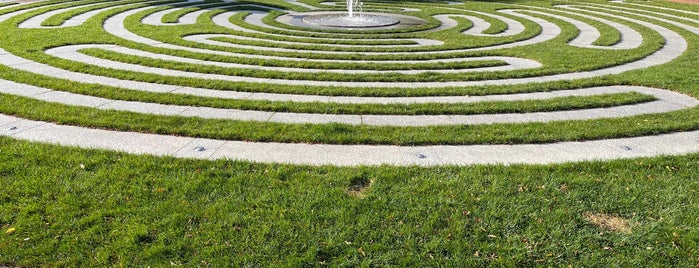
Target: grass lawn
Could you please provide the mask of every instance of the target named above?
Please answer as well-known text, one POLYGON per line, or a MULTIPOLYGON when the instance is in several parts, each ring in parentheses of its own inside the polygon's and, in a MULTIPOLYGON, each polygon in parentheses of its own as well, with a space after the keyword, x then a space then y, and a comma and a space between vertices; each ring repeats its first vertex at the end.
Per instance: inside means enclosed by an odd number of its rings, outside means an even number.
POLYGON ((480 266, 484 265, 531 266, 695 266, 699 260, 699 168, 699 155, 546 166, 486 166, 427 168, 364 167, 350 168, 253 164, 244 162, 184 160, 64 148, 0 138, 1 203, 0 208, 0 261, 17 266, 165 266, 171 263, 188 266, 314 266, 319 265, 480 266))
MULTIPOLYGON (((371 166, 365 167, 305 166, 225 160, 210 161, 139 155, 28 142, 0 135, 0 267, 95 267, 232 266, 236 267, 381 266, 478 267, 482 266, 699 267, 699 154, 550 165, 493 165, 418 167, 371 166)), ((279 0, 182 2, 170 1, 50 1, 25 4, 0 3, 0 48, 8 54, 73 72, 121 80, 122 84, 75 81, 56 72, 35 72, 24 63, 0 63, 0 79, 52 90, 118 101, 253 111, 326 115, 478 115, 540 113, 623 106, 656 101, 653 96, 633 92, 530 100, 428 103, 374 103, 232 98, 142 90, 125 86, 131 81, 153 86, 216 90, 224 93, 308 95, 319 97, 458 97, 543 92, 621 85, 653 87, 699 97, 699 32, 699 6, 653 1, 626 1, 673 10, 590 1, 578 15, 548 10, 557 4, 574 4, 570 1, 479 1, 457 4, 429 1, 366 1, 364 8, 424 18, 425 25, 393 30, 309 30, 274 20, 290 11, 308 11, 302 6, 279 0), (346 86, 355 82, 424 83, 513 79, 586 72, 637 62, 668 45, 658 30, 620 17, 649 22, 677 33, 688 42, 685 53, 668 63, 614 75, 527 84, 403 88, 346 86), (151 73, 70 60, 47 54, 45 50, 72 45, 106 45, 200 61, 196 63, 143 57, 96 47, 77 51, 99 62, 140 65, 151 69, 252 78, 339 82, 334 86, 251 83, 151 73), (624 40, 612 23, 625 25, 644 39, 636 48, 617 50, 576 47, 568 43, 583 33, 562 16, 586 23, 601 32, 593 46, 611 46, 624 40), (543 65, 539 68, 491 72, 438 73, 433 71, 505 66, 502 60, 483 60, 442 63, 432 61, 484 56, 532 59, 543 65), (197 49, 185 50, 128 40, 103 28, 110 18, 137 8, 145 8, 123 19, 124 31, 162 43, 197 49), (480 36, 461 34, 475 24, 464 17, 454 17, 456 27, 439 30, 437 14, 476 15, 492 25, 480 36), (535 38, 545 29, 529 17, 541 18, 561 28, 558 36, 538 44, 488 50, 473 49, 507 45, 535 38), (41 26, 58 26, 82 14, 102 10, 79 26, 60 28, 21 28, 21 22, 61 8, 66 10, 46 17, 41 26), (210 6, 192 25, 155 26, 142 23, 144 18, 176 6, 182 8, 163 16, 162 22, 175 23, 188 14, 201 10, 200 4, 210 6), (482 14, 495 14, 520 22, 525 29, 511 36, 497 37, 509 27, 500 19, 482 14), (184 38, 204 34, 234 35, 212 38, 223 45, 197 43, 184 38), (221 27, 212 20, 224 12, 237 12, 226 21, 249 31, 221 27), (418 46, 415 39, 439 40, 443 45, 418 46), (257 25, 248 18, 254 13, 270 11, 257 25), (603 12, 597 5, 634 7, 603 12), (528 9, 539 11, 504 14, 500 9, 528 9), (423 69, 421 74, 374 73, 423 69), (344 74, 342 70, 365 70, 367 74, 344 74), (244 67, 222 67, 232 63, 244 67)), ((99 109, 14 94, 0 87, 0 114, 27 119, 89 128, 226 140, 310 144, 364 145, 457 145, 532 144, 648 136, 699 129, 699 107, 670 112, 591 120, 462 125, 397 126, 245 121, 99 109)), ((343 8, 321 4, 321 0, 301 2, 337 11, 343 8)))

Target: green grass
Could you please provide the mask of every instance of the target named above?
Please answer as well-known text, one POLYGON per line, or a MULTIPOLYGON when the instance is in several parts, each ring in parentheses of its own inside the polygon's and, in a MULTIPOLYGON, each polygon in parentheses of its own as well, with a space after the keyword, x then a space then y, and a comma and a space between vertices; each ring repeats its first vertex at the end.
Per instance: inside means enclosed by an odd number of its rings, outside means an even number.
MULTIPOLYGON (((524 49, 518 49, 515 54, 507 53, 503 56, 523 57, 536 60, 547 66, 559 66, 555 68, 544 68, 511 72, 447 74, 425 73, 418 75, 388 74, 363 74, 359 75, 345 74, 340 75, 334 74, 281 73, 266 71, 256 71, 249 75, 266 78, 303 79, 326 81, 381 81, 385 82, 398 81, 420 82, 441 81, 457 81, 508 78, 535 76, 587 70, 616 65, 642 57, 662 46, 662 42, 646 42, 642 47, 631 52, 603 51, 587 49, 579 49, 562 46, 556 42, 550 42, 549 45, 542 45, 524 49), (607 62, 597 62, 600 58, 610 60, 607 62)), ((170 26, 166 32, 156 30, 161 27, 138 24, 141 17, 158 10, 157 8, 151 12, 142 12, 142 15, 130 17, 127 21, 127 26, 136 33, 160 41, 194 47, 209 48, 241 53, 259 54, 260 51, 211 46, 182 41, 179 36, 206 33, 226 33, 204 19, 196 27, 182 26, 170 26)), ((463 57, 482 55, 493 55, 486 52, 447 53, 442 55, 374 55, 362 56, 358 58, 356 53, 344 56, 331 54, 312 54, 281 52, 264 52, 269 55, 309 58, 382 60, 440 58, 463 57)), ((357 63, 314 64, 306 62, 244 59, 243 63, 259 65, 310 68, 357 68, 357 63)), ((456 49, 471 46, 491 45, 494 43, 485 43, 475 44, 459 33, 451 33, 453 41, 445 40, 445 42, 463 44, 458 46, 446 45, 440 49, 456 49)), ((239 62, 235 58, 207 55, 207 60, 234 62, 239 62)), ((567 32, 556 40, 573 39, 575 32, 571 26, 566 26, 567 32)), ((62 68, 71 68, 85 72, 100 73, 95 67, 78 68, 73 64, 62 68)), ((658 35, 640 28, 649 40, 656 40, 658 35)), ((111 70, 103 73, 115 76, 124 72, 111 70)), ((138 46, 138 49, 153 51, 158 48, 138 46)), ((188 67, 199 72, 207 72, 206 68, 188 67)), ((141 59, 144 64, 156 65, 153 61, 141 59)), ((520 38, 526 38, 536 33, 529 31, 520 38)), ((32 46, 31 40, 27 40, 21 47, 32 46)), ((86 36, 92 41, 102 39, 96 36, 86 36)), ((388 48, 371 48, 368 50, 392 50, 388 48)), ((195 53, 178 52, 191 57, 195 53)), ((122 41, 104 41, 108 43, 115 42, 129 44, 122 41)), ((352 91, 343 88, 345 95, 352 91)), ((251 71, 238 69, 237 73, 251 71)), ((36 55, 26 54, 26 56, 36 58, 36 55)), ((409 68, 421 68, 420 64, 409 68)), ((396 69, 389 66, 380 69, 396 69)), ((321 47, 306 47, 310 49, 318 49, 321 47)), ((185 82, 171 82, 180 85, 185 82)), ((536 29, 533 25, 527 29, 536 29)), ((406 48, 411 50, 424 48, 406 48)), ((122 76, 133 76, 128 73, 122 76)), ((36 47, 36 51, 44 49, 36 47)), ((71 39, 71 44, 77 41, 71 39)), ((20 51, 15 51, 20 54, 25 54, 20 51)), ((126 59, 122 56, 116 58, 126 59)), ((211 12, 211 17, 216 12, 211 12)), ((336 48, 342 50, 347 48, 336 48)), ((249 41, 239 41, 244 43, 249 41)))
MULTIPOLYGON (((551 44, 516 50, 518 54, 504 54, 508 56, 516 56, 530 58, 540 61, 546 66, 560 66, 556 68, 547 68, 514 72, 447 74, 428 73, 417 75, 384 74, 378 75, 355 75, 317 74, 262 72, 251 73, 247 70, 234 70, 231 74, 242 74, 268 78, 359 81, 453 81, 524 77, 575 71, 581 71, 620 64, 646 55, 661 46, 663 42, 648 42, 634 53, 621 53, 614 51, 602 51, 586 49, 573 49, 563 45, 565 51, 561 51, 561 45, 557 42, 548 42, 551 44), (600 57, 611 61, 601 64, 597 61, 600 57)), ((216 27, 204 18, 196 27, 182 26, 170 26, 166 32, 157 30, 161 27, 142 25, 138 23, 141 17, 161 9, 155 9, 147 13, 129 18, 126 23, 137 33, 166 42, 199 47, 212 48, 205 45, 197 45, 179 40, 179 36, 203 33, 221 33, 220 27, 216 27)), ((84 34, 79 40, 72 35, 70 30, 49 32, 45 30, 38 30, 33 34, 24 36, 45 36, 45 40, 53 40, 54 44, 39 44, 31 38, 13 40, 13 47, 24 49, 12 53, 40 60, 44 48, 71 43, 96 42, 105 39, 105 33, 91 30, 92 34, 84 34)), ((244 59, 242 63, 259 65, 307 68, 358 68, 367 64, 317 64, 301 62, 244 59)), ((473 39, 453 31, 448 35, 437 35, 442 39, 449 35, 454 40, 445 39, 447 43, 469 44, 465 46, 486 46, 494 43, 473 43, 473 39)), ((100 72, 93 67, 78 67, 74 63, 62 67, 81 71, 115 76, 121 73, 127 73, 116 77, 133 76, 127 72, 108 70, 100 72)), ((426 56, 415 55, 393 56, 392 55, 363 57, 363 59, 420 59, 426 56)), ((484 53, 448 53, 444 55, 433 55, 428 57, 459 57, 480 55, 484 53)), ((558 40, 574 38, 575 30, 563 23, 564 33, 558 40)), ((293 56, 338 59, 338 55, 299 54, 295 52, 293 56)), ((240 62, 239 59, 207 55, 206 60, 240 62)), ((383 64, 374 64, 368 69, 391 70, 400 67, 383 64)), ((639 29, 650 41, 658 38, 646 29, 639 29)), ((134 46, 117 39, 107 38, 104 43, 122 43, 129 46, 134 46)), ((447 68, 470 67, 472 63, 442 66, 447 68)), ((463 46, 446 45, 439 49, 452 49, 463 48, 463 46)), ((195 72, 210 72, 208 68, 194 67, 195 72)), ((235 52, 256 53, 261 52, 233 50, 226 48, 218 48, 235 52)), ((535 33, 529 30, 519 38, 526 38, 535 33)), ((191 57, 202 58, 195 53, 182 53, 191 57)), ((272 55, 291 56, 289 53, 267 53, 272 55)), ((158 65, 152 61, 142 60, 143 64, 158 65)), ((407 68, 422 68, 426 64, 418 64, 407 68)), ((529 29, 537 29, 533 24, 525 22, 529 29)), ((136 47, 140 49, 153 50, 155 49, 144 46, 136 47)), ((184 85, 182 79, 170 83, 184 85)), ((8 31, 7 36, 17 36, 18 34, 8 31)), ((438 68, 435 64, 431 68, 428 64, 427 69, 438 68)), ((209 12, 208 17, 212 16, 217 12, 209 12)), ((128 61, 128 57, 116 57, 128 61)), ((355 56, 349 55, 345 59, 351 59, 355 56)), ((341 90, 348 95, 348 89, 341 90)), ((483 66, 494 65, 490 62, 483 66)), ((173 51, 165 50, 168 54, 173 51)))
MULTIPOLYGON (((475 266, 692 267, 699 263, 699 173, 699 154, 575 164, 448 167, 321 167, 252 163, 243 161, 179 159, 54 146, 0 137, 0 266, 35 267, 171 266, 390 266, 471 267, 475 266), (587 218, 590 213, 613 216, 629 224, 630 232, 616 231, 597 225, 587 218)), ((649 55, 665 44, 658 34, 645 27, 606 16, 639 31, 645 40, 641 47, 626 51, 607 51, 569 47, 566 43, 580 34, 571 24, 543 15, 521 12, 548 20, 562 28, 561 36, 537 45, 489 51, 448 52, 452 50, 482 47, 528 39, 542 30, 532 22, 503 14, 524 23, 526 31, 510 38, 475 37, 460 34, 473 24, 457 17, 458 27, 433 33, 405 29, 381 33, 377 31, 305 31, 273 21, 284 12, 273 11, 263 20, 282 29, 272 29, 246 24, 244 12, 232 17, 230 22, 262 33, 240 33, 214 25, 209 18, 234 7, 207 12, 196 25, 159 27, 140 24, 142 18, 165 7, 139 13, 126 19, 126 27, 134 33, 167 43, 247 54, 338 60, 381 60, 385 63, 329 62, 325 63, 228 57, 160 48, 127 42, 100 29, 110 15, 147 4, 103 12, 79 27, 52 29, 17 29, 18 23, 46 11, 81 4, 56 0, 2 8, 0 15, 26 8, 58 4, 25 14, 0 24, 0 47, 15 55, 68 70, 137 81, 229 91, 372 97, 476 96, 565 90, 599 86, 634 85, 667 89, 699 97, 699 77, 695 76, 699 59, 699 37, 667 23, 653 22, 684 35, 690 46, 677 60, 660 66, 599 78, 520 85, 429 88, 370 88, 273 85, 179 78, 100 68, 46 56, 44 49, 71 44, 109 44, 201 60, 296 68, 393 70, 465 68, 503 64, 497 61, 444 64, 399 64, 391 61, 486 56, 520 57, 540 61, 544 68, 493 73, 398 75, 366 75, 287 73, 181 64, 174 62, 139 58, 97 49, 83 50, 85 54, 116 61, 194 72, 257 77, 327 81, 467 81, 529 77, 590 70, 627 63, 649 55), (211 46, 182 41, 184 35, 218 33, 281 41, 299 41, 310 44, 279 45, 226 38, 219 40, 237 44, 293 48, 307 52, 274 52, 211 46), (433 47, 368 47, 351 54, 307 53, 311 50, 327 50, 323 42, 308 37, 337 38, 332 44, 357 45, 408 45, 410 37, 442 40, 445 45, 433 47), (434 56, 416 53, 434 50, 442 51, 434 56), (365 55, 360 52, 392 52, 385 55, 365 55)), ((699 108, 622 118, 540 123, 410 127, 355 126, 340 124, 295 124, 207 119, 134 113, 65 105, 0 93, 0 113, 29 119, 90 128, 229 140, 288 143, 418 145, 523 144, 645 136, 699 129, 699 108)), ((305 103, 226 99, 147 92, 68 81, 0 66, 0 78, 55 90, 111 99, 175 105, 296 113, 380 115, 447 115, 525 113, 611 107, 653 101, 652 97, 635 93, 559 98, 537 101, 428 104, 363 104, 305 103)), ((469 14, 471 9, 488 13, 517 4, 546 7, 571 1, 480 1, 451 6, 437 1, 368 1, 364 7, 420 17, 429 22, 417 29, 431 29, 438 25, 432 14, 469 14), (421 12, 401 12, 398 7, 420 8, 421 12)), ((594 20, 560 13, 593 25, 603 33, 595 45, 614 45, 622 38, 617 31, 594 20)), ((116 4, 109 1, 89 1, 100 4, 51 16, 43 25, 55 26, 82 13, 116 4)), ((282 1, 261 0, 237 3, 259 3, 299 12, 305 8, 282 1)), ((190 4, 171 4, 185 9, 165 16, 163 22, 174 22, 193 9, 190 4)), ((639 2, 699 12, 699 7, 671 3, 639 2)), ((503 23, 484 16, 492 25, 488 34, 506 30, 503 23)), ((358 49, 332 48, 336 51, 354 51, 358 49)), ((633 6, 639 13, 651 9, 633 6)))
MULTIPOLYGON (((96 48, 80 50, 81 53, 99 58, 122 62, 175 70, 190 71, 193 69, 197 72, 229 75, 256 76, 268 78, 283 78, 290 73, 282 72, 252 70, 248 68, 232 68, 218 67, 202 65, 182 63, 174 61, 160 60, 124 54, 106 50, 96 48)), ((353 62, 339 65, 335 63, 311 62, 300 62, 294 66, 297 67, 315 69, 364 70, 386 71, 407 70, 440 70, 463 69, 503 66, 507 63, 499 60, 480 60, 478 61, 472 61, 441 63, 421 63, 409 64, 393 63, 389 62, 385 63, 369 63, 353 62)), ((257 62, 250 61, 251 68, 257 66, 257 62)), ((327 75, 323 73, 315 73, 312 75, 327 75)), ((379 76, 378 75, 369 73, 369 75, 379 76)), ((268 61, 265 65, 271 65, 268 61)), ((333 78, 339 75, 333 74, 333 78)))
POLYGON ((379 266, 481 266, 485 265, 528 266, 693 266, 698 262, 699 216, 695 208, 699 205, 698 155, 592 163, 543 166, 487 166, 427 168, 343 168, 253 164, 244 162, 183 160, 64 148, 16 141, 0 137, 0 185, 3 190, 0 194, 0 262, 15 266, 164 266, 172 263, 187 266, 314 266, 318 265, 379 266), (600 213, 619 216, 629 222, 632 232, 627 234, 607 230, 584 220, 585 213, 600 213), (372 181, 361 199, 347 193, 354 183, 372 181), (16 229, 14 233, 4 234, 10 228, 16 229))
POLYGON ((120 1, 116 3, 109 3, 101 4, 84 8, 80 8, 65 12, 60 13, 50 17, 43 21, 41 25, 44 26, 59 26, 69 19, 73 17, 81 14, 90 11, 102 8, 117 6, 125 4, 129 4, 142 2, 138 0, 134 0, 132 1, 120 1))
MULTIPOLYGON (((326 114, 365 114, 388 115, 392 114, 405 115, 428 115, 449 114, 454 115, 543 112, 612 107, 622 105, 628 105, 654 101, 654 97, 633 92, 579 97, 559 97, 546 100, 511 101, 489 101, 469 103, 444 103, 437 106, 432 103, 414 104, 348 104, 313 102, 303 103, 289 101, 285 102, 271 101, 251 101, 232 99, 225 99, 191 96, 184 97, 180 94, 147 93, 102 86, 80 86, 68 81, 53 81, 49 83, 38 83, 38 86, 53 88, 57 90, 118 100, 149 102, 174 105, 201 106, 220 108, 280 112, 315 113, 326 114)), ((37 79, 35 75, 7 70, 7 75, 0 74, 0 78, 29 83, 37 79)))
MULTIPOLYGON (((342 125, 317 126, 238 122, 172 117, 165 120, 154 119, 163 117, 137 115, 121 112, 109 112, 47 104, 38 101, 22 100, 23 105, 7 107, 2 111, 29 118, 96 127, 202 137, 264 141, 354 144, 366 143, 375 144, 489 144, 563 141, 636 136, 696 129, 694 110, 659 115, 639 116, 630 119, 639 123, 626 129, 617 129, 614 125, 626 125, 627 119, 606 119, 572 123, 566 122, 519 124, 500 124, 484 126, 442 126, 422 128, 412 127, 354 127, 342 125), (96 116, 94 121, 83 114, 96 116), (184 128, 197 125, 195 130, 184 128), (65 112, 52 112, 54 108, 65 112)), ((22 30, 31 33, 25 38, 10 39, 7 49, 16 54, 72 70, 141 81, 228 90, 301 94, 379 96, 481 95, 570 89, 592 86, 628 84, 667 88, 690 94, 697 94, 696 83, 691 83, 691 78, 661 79, 693 71, 695 59, 699 58, 692 42, 696 37, 688 36, 690 48, 680 59, 668 65, 629 73, 623 76, 606 77, 570 82, 566 81, 531 85, 425 89, 407 89, 389 88, 375 89, 305 86, 283 86, 188 79, 109 70, 46 57, 40 50, 50 45, 41 45, 36 39, 49 40, 56 45, 68 44, 124 42, 103 33, 98 27, 105 18, 116 10, 97 17, 80 27, 82 35, 69 34, 76 29, 22 30)), ((147 93, 48 79, 37 80, 35 76, 20 72, 2 72, 12 80, 77 93, 123 100, 146 101, 167 104, 288 112, 365 114, 476 114, 506 112, 529 112, 601 107, 647 101, 640 96, 617 99, 618 95, 604 96, 596 98, 568 98, 560 100, 506 103, 423 105, 355 105, 232 100, 192 97, 183 98, 179 95, 147 93)), ((560 23, 565 33, 550 44, 515 50, 509 56, 518 56, 542 54, 559 55, 570 52, 554 44, 574 37, 576 32, 564 23, 560 23)), ((230 69, 203 68, 182 65, 176 68, 231 74, 230 69)), ((210 60, 232 61, 230 58, 207 56, 203 58, 195 53, 178 52, 172 54, 210 60)), ((91 49, 88 54, 129 61, 129 58, 91 49)), ((141 45, 128 45, 137 49, 152 50, 162 53, 173 52, 141 45)), ((170 63, 138 59, 139 63, 157 66, 170 63)), ((638 28, 648 38, 658 37, 643 28, 638 28)), ((129 18, 132 24, 147 13, 129 18)), ((552 66, 581 64, 575 61, 567 64, 557 63, 552 66)), ((198 27, 209 27, 203 18, 198 27)), ((655 40, 656 45, 645 45, 645 50, 658 46, 655 40)), ((552 56, 546 56, 557 61, 564 61, 552 56)), ((290 74, 280 78, 294 78, 290 74)), ((580 54, 570 53, 574 56, 585 57, 580 54)))

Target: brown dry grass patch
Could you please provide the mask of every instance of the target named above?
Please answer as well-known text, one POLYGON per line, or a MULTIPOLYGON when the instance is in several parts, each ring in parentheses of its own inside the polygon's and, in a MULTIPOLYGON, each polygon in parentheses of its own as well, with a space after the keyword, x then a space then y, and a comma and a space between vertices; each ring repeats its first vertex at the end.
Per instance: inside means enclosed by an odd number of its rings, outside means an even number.
POLYGON ((593 213, 587 212, 582 215, 586 220, 595 225, 613 232, 617 232, 627 234, 633 233, 632 232, 631 224, 625 219, 615 215, 604 214, 600 213, 593 213))

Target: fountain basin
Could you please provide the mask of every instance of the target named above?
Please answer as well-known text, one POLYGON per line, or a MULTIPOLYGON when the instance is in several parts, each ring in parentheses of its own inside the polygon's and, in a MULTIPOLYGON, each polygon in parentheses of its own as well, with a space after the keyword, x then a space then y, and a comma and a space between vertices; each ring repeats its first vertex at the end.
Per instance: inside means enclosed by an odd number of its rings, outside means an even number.
POLYGON ((340 29, 344 30, 377 29, 391 29, 411 27, 422 25, 427 22, 420 18, 406 15, 374 12, 364 12, 360 15, 354 15, 352 18, 348 17, 348 12, 320 12, 289 13, 276 18, 276 21, 285 24, 315 29, 340 29))
POLYGON ((387 16, 370 14, 356 15, 351 17, 347 14, 320 14, 318 15, 311 15, 303 17, 302 22, 310 24, 328 27, 347 28, 364 28, 385 27, 399 24, 401 20, 387 16))

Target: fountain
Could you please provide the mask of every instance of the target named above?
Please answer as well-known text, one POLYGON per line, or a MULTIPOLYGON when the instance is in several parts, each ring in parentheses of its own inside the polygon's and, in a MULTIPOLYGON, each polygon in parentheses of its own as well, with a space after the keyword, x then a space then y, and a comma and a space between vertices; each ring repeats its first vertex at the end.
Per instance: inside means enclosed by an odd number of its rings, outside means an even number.
POLYGON ((333 29, 350 30, 373 29, 391 29, 413 27, 426 24, 426 21, 417 17, 401 14, 395 14, 375 12, 364 12, 361 0, 345 0, 347 11, 323 11, 301 12, 297 13, 293 12, 277 17, 276 20, 280 23, 309 28, 318 29, 333 29))
POLYGON ((354 16, 354 11, 353 13, 354 8, 359 8, 360 14, 361 14, 362 3, 358 0, 346 0, 346 4, 348 12, 348 18, 353 18, 354 16))
POLYGON ((303 22, 311 25, 315 25, 327 27, 344 28, 365 28, 384 27, 396 25, 401 23, 400 19, 390 16, 377 13, 366 13, 362 11, 362 3, 358 0, 346 0, 347 9, 347 13, 326 13, 322 14, 305 16, 303 22))

